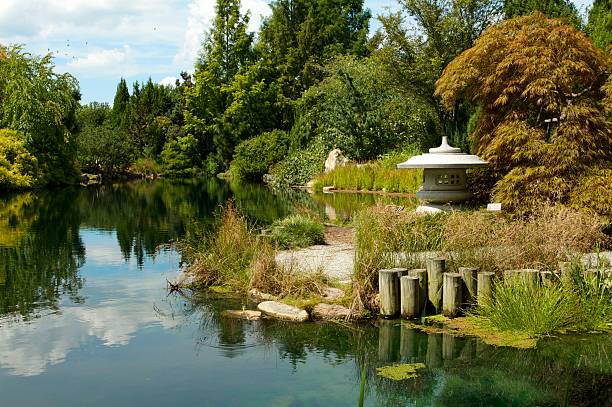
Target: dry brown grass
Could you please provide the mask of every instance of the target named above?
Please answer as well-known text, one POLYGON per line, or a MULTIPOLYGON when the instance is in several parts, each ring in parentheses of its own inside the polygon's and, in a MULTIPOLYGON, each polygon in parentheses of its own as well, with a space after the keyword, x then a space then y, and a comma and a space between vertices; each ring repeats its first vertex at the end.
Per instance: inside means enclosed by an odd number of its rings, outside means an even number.
POLYGON ((540 208, 525 219, 515 219, 483 211, 469 213, 457 212, 450 214, 446 220, 443 235, 444 242, 443 248, 454 264, 461 266, 466 265, 478 267, 483 271, 498 272, 509 269, 527 268, 554 269, 560 261, 568 261, 587 252, 594 250, 598 244, 605 247, 607 237, 602 233, 603 221, 595 214, 577 211, 561 206, 540 208))

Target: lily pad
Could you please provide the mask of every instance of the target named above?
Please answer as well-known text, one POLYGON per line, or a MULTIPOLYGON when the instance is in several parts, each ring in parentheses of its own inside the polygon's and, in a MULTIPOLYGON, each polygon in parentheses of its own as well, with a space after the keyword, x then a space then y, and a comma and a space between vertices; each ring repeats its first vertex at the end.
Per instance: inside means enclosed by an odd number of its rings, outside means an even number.
POLYGON ((412 364, 395 364, 382 367, 377 369, 377 373, 378 375, 389 379, 398 381, 403 380, 414 378, 418 377, 417 370, 422 369, 426 367, 424 363, 414 363, 412 364))

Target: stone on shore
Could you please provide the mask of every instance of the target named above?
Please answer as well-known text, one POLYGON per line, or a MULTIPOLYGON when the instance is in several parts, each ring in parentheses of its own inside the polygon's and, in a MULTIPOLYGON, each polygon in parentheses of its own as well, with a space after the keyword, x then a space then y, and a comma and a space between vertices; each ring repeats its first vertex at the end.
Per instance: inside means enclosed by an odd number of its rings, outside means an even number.
POLYGON ((276 300, 278 298, 273 295, 266 293, 260 291, 256 289, 250 289, 248 293, 249 298, 255 302, 272 301, 276 300))
POLYGON ((231 318, 251 320, 259 320, 262 314, 261 311, 249 310, 226 310, 221 313, 221 317, 231 318))
POLYGON ((260 311, 268 316, 278 319, 290 321, 300 322, 304 322, 308 320, 309 316, 307 312, 297 307, 275 301, 265 301, 258 304, 258 308, 260 311))
POLYGON ((194 274, 186 272, 187 271, 181 271, 179 275, 171 282, 171 286, 172 285, 179 288, 189 288, 193 287, 196 283, 196 278, 194 274))
POLYGON ((323 298, 327 301, 334 301, 344 297, 345 296, 345 292, 343 290, 336 288, 331 287, 327 287, 322 290, 323 298))
POLYGON ((347 308, 340 305, 334 304, 319 303, 315 306, 311 312, 313 319, 326 321, 329 320, 344 320, 350 318, 351 314, 351 310, 347 308))

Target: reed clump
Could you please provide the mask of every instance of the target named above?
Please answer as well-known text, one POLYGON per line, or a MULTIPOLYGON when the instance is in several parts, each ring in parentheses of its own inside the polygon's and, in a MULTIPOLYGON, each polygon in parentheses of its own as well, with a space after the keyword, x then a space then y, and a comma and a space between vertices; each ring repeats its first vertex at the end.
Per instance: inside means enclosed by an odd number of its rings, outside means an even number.
POLYGON ((281 297, 307 298, 320 295, 329 282, 321 271, 313 272, 304 272, 294 266, 286 267, 277 264, 275 257, 277 248, 272 239, 257 234, 248 225, 246 220, 237 210, 231 201, 222 210, 218 227, 213 233, 201 237, 201 242, 196 245, 183 241, 182 250, 189 254, 190 264, 188 271, 194 275, 199 285, 206 286, 222 286, 232 291, 244 293, 253 288, 281 297))

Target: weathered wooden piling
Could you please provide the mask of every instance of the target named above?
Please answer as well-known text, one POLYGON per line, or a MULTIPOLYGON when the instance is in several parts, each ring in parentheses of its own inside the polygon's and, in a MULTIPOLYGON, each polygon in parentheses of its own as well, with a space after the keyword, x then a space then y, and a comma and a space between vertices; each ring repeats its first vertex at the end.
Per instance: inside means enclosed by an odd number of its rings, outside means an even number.
POLYGON ((452 318, 458 315, 460 310, 462 299, 462 281, 461 274, 457 273, 444 273, 443 288, 443 292, 442 296, 443 300, 443 307, 442 311, 444 316, 452 318))
POLYGON ((419 280, 419 309, 423 310, 427 303, 428 299, 428 292, 427 273, 427 269, 413 269, 408 272, 409 276, 417 277, 419 280))
POLYGON ((462 278, 462 300, 464 307, 475 303, 477 296, 477 280, 478 268, 470 267, 460 267, 459 272, 462 278))
POLYGON ((455 353, 456 345, 456 337, 447 333, 442 333, 442 356, 443 360, 452 360, 456 357, 455 353))
POLYGON ((559 262, 558 265, 559 266, 560 278, 562 284, 567 285, 573 285, 572 270, 572 266, 571 262, 559 262))
POLYGON ((540 273, 540 277, 542 284, 547 286, 553 284, 554 278, 554 274, 550 271, 541 271, 540 273))
POLYGON ((398 275, 398 279, 399 277, 401 280, 401 277, 408 275, 408 269, 404 268, 396 267, 398 268, 394 268, 390 269, 396 271, 398 275))
POLYGON ((536 269, 522 269, 518 270, 518 274, 524 283, 531 287, 535 287, 539 285, 540 281, 540 270, 536 269))
POLYGON ((504 281, 508 281, 513 278, 517 278, 519 270, 514 270, 504 270, 503 273, 503 279, 504 281))
POLYGON ((381 319, 379 322, 378 339, 378 359, 382 362, 396 362, 399 360, 400 342, 400 331, 395 321, 381 319))
POLYGON ((400 328, 400 356, 410 358, 418 356, 418 346, 417 342, 419 333, 413 328, 408 327, 402 324, 400 328))
POLYGON ((492 297, 493 289, 493 280, 496 273, 488 272, 479 272, 477 278, 477 300, 479 304, 487 299, 492 297))
POLYGON ((420 313, 419 304, 420 306, 419 291, 419 281, 418 277, 404 276, 400 280, 400 306, 402 318, 410 319, 417 318, 420 313))
POLYGON ((427 367, 432 368, 439 368, 442 364, 442 334, 438 333, 432 333, 428 334, 428 338, 426 356, 425 358, 427 367))
POLYGON ((428 299, 433 308, 436 312, 440 312, 442 307, 442 292, 443 276, 445 269, 445 257, 435 257, 427 259, 427 265, 428 299))
POLYGON ((380 307, 380 312, 383 317, 390 318, 394 317, 399 313, 400 307, 400 291, 398 274, 396 270, 390 269, 379 270, 379 285, 380 307))

